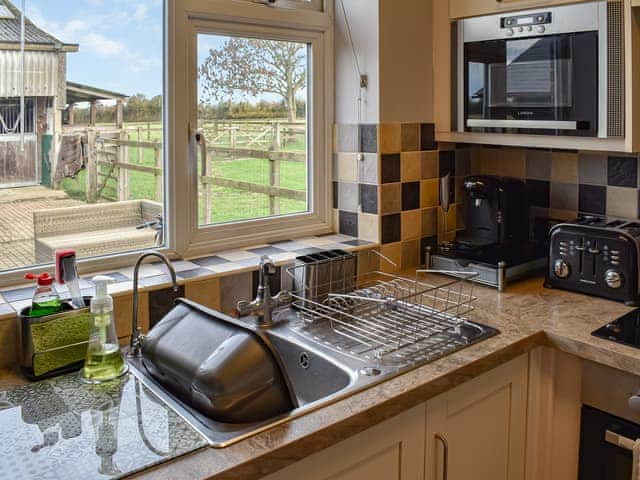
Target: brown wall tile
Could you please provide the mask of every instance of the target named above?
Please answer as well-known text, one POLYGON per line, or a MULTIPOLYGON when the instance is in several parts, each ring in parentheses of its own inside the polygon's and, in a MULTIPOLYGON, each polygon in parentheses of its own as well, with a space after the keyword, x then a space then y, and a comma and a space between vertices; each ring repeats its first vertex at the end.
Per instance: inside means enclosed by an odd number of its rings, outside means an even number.
POLYGON ((438 151, 427 151, 425 152, 421 152, 421 179, 432 179, 438 177, 438 151))
POLYGON ((212 278, 199 281, 188 282, 185 287, 185 297, 210 308, 219 310, 221 308, 220 285, 220 278, 212 278))
POLYGON ((396 265, 391 264, 387 261, 383 259, 380 260, 380 270, 387 273, 395 273, 401 270, 402 266, 402 242, 398 242, 394 243, 388 244, 380 246, 380 253, 396 265))
POLYGON ((551 182, 572 183, 578 183, 578 154, 574 152, 567 152, 553 151, 551 158, 551 182))
POLYGON ((421 152, 403 152, 401 155, 401 182, 409 182, 421 180, 422 167, 421 160, 421 152))
POLYGON ((526 178, 526 150, 521 148, 505 148, 503 151, 501 161, 501 175, 509 177, 522 178, 526 178))
POLYGON ((391 184, 384 184, 380 186, 380 213, 383 214, 396 213, 401 211, 401 183, 393 183, 391 184))
POLYGON ((380 152, 384 154, 400 153, 402 149, 401 128, 401 124, 397 123, 385 123, 379 125, 379 142, 380 152))
POLYGON ((402 268, 403 270, 417 267, 420 263, 420 239, 405 241, 402 242, 402 268))
POLYGON ((421 185, 421 208, 427 208, 434 207, 439 205, 439 183, 438 179, 430 179, 428 180, 422 180, 421 185))
MULTIPOLYGON (((132 319, 133 301, 132 294, 118 295, 113 297, 114 303, 114 314, 116 321, 116 331, 119 338, 129 337, 132 332, 132 319)), ((144 333, 147 332, 149 327, 149 297, 148 292, 142 292, 139 294, 138 317, 138 322, 144 333)))
POLYGON ((419 124, 415 123, 408 124, 401 124, 401 148, 403 152, 414 152, 419 150, 419 146, 420 140, 419 136, 420 128, 419 124))
POLYGON ((8 318, 10 319, 0 320, 0 368, 13 367, 17 361, 17 318, 8 318))
POLYGON ((421 213, 422 219, 421 223, 422 231, 422 237, 431 237, 437 235, 438 229, 438 207, 423 209, 421 213))
POLYGON ((421 210, 413 210, 411 211, 406 211, 402 212, 402 227, 401 238, 403 241, 413 239, 419 239, 422 235, 422 214, 421 210))

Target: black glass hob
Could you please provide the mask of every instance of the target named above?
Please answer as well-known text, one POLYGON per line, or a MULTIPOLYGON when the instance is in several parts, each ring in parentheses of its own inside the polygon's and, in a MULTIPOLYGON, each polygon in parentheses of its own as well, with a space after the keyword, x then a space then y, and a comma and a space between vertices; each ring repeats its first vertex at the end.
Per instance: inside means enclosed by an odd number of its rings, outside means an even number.
POLYGON ((628 313, 616 320, 592 332, 592 335, 637 348, 640 348, 640 308, 628 313))

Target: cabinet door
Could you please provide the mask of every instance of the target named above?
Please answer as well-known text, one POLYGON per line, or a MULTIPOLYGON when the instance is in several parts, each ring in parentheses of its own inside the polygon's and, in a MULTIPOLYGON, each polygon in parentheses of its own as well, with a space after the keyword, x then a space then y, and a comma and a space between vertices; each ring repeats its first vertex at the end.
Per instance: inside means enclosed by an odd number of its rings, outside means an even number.
POLYGON ((522 9, 524 10, 574 3, 579 3, 579 1, 573 0, 449 0, 450 8, 450 18, 457 19, 475 16, 495 14, 522 9))
POLYGON ((330 447, 265 478, 266 480, 424 480, 424 443, 425 405, 423 404, 330 447))
POLYGON ((526 354, 427 402, 426 457, 425 480, 524 480, 528 361, 526 354))

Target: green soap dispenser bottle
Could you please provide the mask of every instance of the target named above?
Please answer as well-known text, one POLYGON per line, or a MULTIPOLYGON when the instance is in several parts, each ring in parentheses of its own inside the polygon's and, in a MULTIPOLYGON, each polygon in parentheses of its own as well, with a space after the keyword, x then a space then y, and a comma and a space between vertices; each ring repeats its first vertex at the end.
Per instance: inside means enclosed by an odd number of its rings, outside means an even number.
POLYGON ((92 317, 91 330, 85 363, 82 373, 82 379, 90 383, 100 383, 112 380, 125 374, 128 369, 121 352, 115 328, 113 298, 107 294, 107 287, 113 280, 106 276, 98 276, 92 279, 96 286, 96 296, 91 300, 90 309, 92 317))

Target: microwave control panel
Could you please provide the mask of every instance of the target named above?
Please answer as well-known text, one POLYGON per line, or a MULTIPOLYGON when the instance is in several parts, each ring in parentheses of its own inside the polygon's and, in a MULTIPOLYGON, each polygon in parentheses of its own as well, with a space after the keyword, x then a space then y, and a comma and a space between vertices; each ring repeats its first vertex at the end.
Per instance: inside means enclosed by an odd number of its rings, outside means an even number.
POLYGON ((550 24, 552 21, 552 16, 551 12, 543 12, 535 14, 510 16, 501 18, 501 28, 512 28, 533 26, 550 24))

